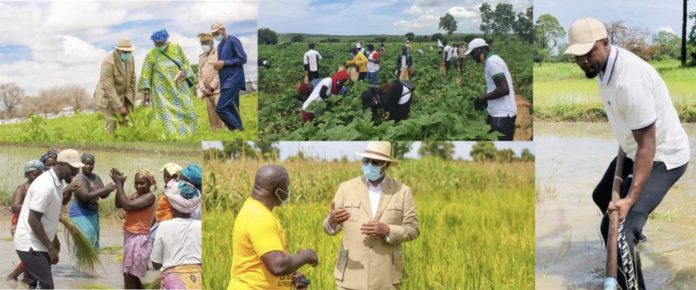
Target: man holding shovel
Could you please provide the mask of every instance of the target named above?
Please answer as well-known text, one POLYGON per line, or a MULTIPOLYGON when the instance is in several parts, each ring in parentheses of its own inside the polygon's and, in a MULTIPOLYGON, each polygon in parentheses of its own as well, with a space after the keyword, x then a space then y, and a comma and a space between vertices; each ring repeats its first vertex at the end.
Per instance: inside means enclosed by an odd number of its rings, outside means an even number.
MULTIPOLYGON (((602 212, 618 212, 620 223, 618 227, 617 280, 622 289, 645 289, 639 256, 636 249, 643 228, 649 216, 657 207, 677 180, 684 174, 690 155, 688 139, 673 105, 666 85, 656 70, 649 64, 627 50, 609 44, 605 25, 593 18, 582 18, 573 23, 569 31, 569 48, 563 53, 574 55, 577 64, 589 79, 598 76, 600 95, 610 124, 621 148, 626 154, 625 159, 612 161, 593 193, 593 200, 602 212), (623 169, 619 177, 624 180, 618 201, 611 201, 612 183, 617 162, 623 161, 623 169)), ((601 231, 605 241, 612 244, 617 241, 606 241, 609 230, 609 215, 605 214, 601 224, 601 231)), ((607 281, 605 289, 617 289, 611 276, 607 281)))

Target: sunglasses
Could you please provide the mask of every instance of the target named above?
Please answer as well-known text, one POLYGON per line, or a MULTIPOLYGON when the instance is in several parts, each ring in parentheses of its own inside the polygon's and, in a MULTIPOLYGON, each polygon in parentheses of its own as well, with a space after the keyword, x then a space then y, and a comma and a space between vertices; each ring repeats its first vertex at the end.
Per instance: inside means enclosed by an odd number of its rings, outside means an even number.
POLYGON ((371 164, 375 166, 380 166, 378 167, 384 166, 387 162, 388 161, 372 159, 367 158, 363 158, 362 160, 362 164, 366 165, 371 164))

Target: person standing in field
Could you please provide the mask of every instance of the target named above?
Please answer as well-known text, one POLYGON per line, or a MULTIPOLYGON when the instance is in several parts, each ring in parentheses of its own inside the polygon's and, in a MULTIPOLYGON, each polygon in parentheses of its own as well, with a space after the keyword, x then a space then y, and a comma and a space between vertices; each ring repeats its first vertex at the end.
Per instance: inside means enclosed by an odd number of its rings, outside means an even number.
POLYGON ((386 50, 385 45, 383 42, 380 45, 380 47, 379 54, 382 55, 386 54, 386 50))
POLYGON ((320 79, 319 68, 319 63, 322 58, 321 54, 315 49, 315 44, 313 43, 308 44, 309 50, 305 53, 303 57, 304 69, 308 77, 307 82, 311 82, 316 79, 320 79))
POLYGON ((73 149, 66 149, 59 152, 56 159, 56 165, 36 178, 29 187, 20 211, 14 238, 14 246, 24 266, 24 271, 30 282, 30 289, 53 289, 54 285, 51 270, 52 265, 57 264, 59 260, 60 244, 57 234, 57 227, 62 206, 70 201, 70 190, 63 190, 69 182, 68 188, 75 189, 80 186, 72 180, 84 165, 80 159, 80 153, 73 149))
POLYGON ((318 266, 319 261, 315 252, 310 249, 299 250, 296 254, 289 254, 285 233, 277 216, 272 212, 273 208, 286 204, 291 198, 289 187, 289 177, 286 169, 277 165, 266 165, 257 170, 251 195, 243 204, 234 222, 233 233, 232 263, 228 290, 244 290, 261 289, 290 290, 294 286, 298 287, 303 276, 296 271, 304 265, 318 266))
POLYGON ((348 73, 344 70, 340 70, 331 77, 324 78, 313 88, 311 93, 303 103, 301 110, 302 118, 303 122, 308 122, 314 119, 315 114, 309 111, 309 107, 313 102, 322 101, 332 95, 339 95, 344 87, 344 83, 349 79, 348 73))
POLYGON ((478 63, 484 63, 484 73, 487 90, 485 94, 474 97, 476 105, 480 102, 487 102, 487 111, 488 113, 487 122, 491 127, 491 131, 498 132, 504 136, 499 137, 499 141, 512 141, 514 136, 517 108, 511 74, 507 65, 501 57, 491 51, 487 43, 482 38, 474 38, 468 45, 468 49, 465 54, 470 56, 478 63))
POLYGON ((368 68, 367 78, 370 82, 373 87, 376 87, 378 83, 378 76, 380 68, 380 56, 377 52, 372 44, 368 44, 368 57, 367 70, 368 68))
POLYGON ((81 157, 81 161, 85 166, 81 168, 81 173, 75 177, 75 181, 79 183, 80 187, 74 194, 74 200, 71 205, 69 211, 69 216, 72 222, 79 228, 82 233, 90 242, 95 249, 99 249, 100 226, 99 211, 99 199, 104 199, 108 197, 110 193, 116 190, 116 185, 112 183, 105 186, 100 176, 94 173, 95 160, 95 156, 85 152, 81 157))
POLYGON ((464 46, 464 44, 459 44, 456 49, 457 50, 457 54, 458 68, 459 72, 464 72, 465 68, 466 53, 466 49, 464 46))
POLYGON ((396 71, 395 73, 400 81, 405 81, 409 80, 412 72, 412 67, 413 63, 411 55, 408 48, 404 46, 401 53, 397 56, 396 61, 396 71))
POLYGON ((213 67, 218 70, 221 87, 220 98, 216 107, 216 111, 229 130, 237 130, 242 131, 244 130, 241 117, 240 106, 240 92, 246 89, 246 80, 243 66, 247 61, 247 56, 241 42, 237 37, 227 34, 225 28, 222 23, 217 22, 212 24, 210 33, 218 43, 218 60, 213 67))
POLYGON ((215 110, 220 96, 220 81, 218 71, 214 69, 214 65, 218 60, 217 51, 213 45, 213 39, 212 35, 205 33, 201 33, 198 35, 203 53, 199 55, 199 60, 197 94, 199 98, 205 102, 208 116, 209 124, 213 132, 224 129, 224 125, 215 110))
POLYGON ((362 81, 366 78, 368 70, 367 66, 368 62, 368 60, 366 56, 356 48, 354 48, 352 52, 353 59, 351 60, 346 61, 346 66, 350 66, 352 65, 356 67, 359 74, 358 75, 358 80, 362 81))
POLYGON ((55 149, 51 148, 41 156, 39 160, 44 164, 44 171, 48 171, 49 170, 54 166, 55 166, 58 152, 55 149))
POLYGON ((153 222, 155 195, 151 192, 151 188, 156 185, 155 179, 151 172, 147 170, 140 170, 135 174, 134 181, 134 186, 137 192, 130 197, 125 196, 124 185, 126 178, 121 172, 114 168, 111 168, 110 175, 117 188, 115 199, 115 208, 124 210, 124 222, 123 226, 124 234, 124 253, 123 257, 122 270, 124 281, 124 288, 129 289, 142 289, 144 288, 141 280, 146 274, 152 248, 152 244, 150 238, 150 228, 153 222))
POLYGON ((338 289, 354 289, 358 290, 377 289, 401 289, 404 267, 404 259, 402 255, 402 243, 416 239, 419 234, 419 229, 415 202, 410 188, 387 176, 386 171, 396 160, 391 159, 392 148, 390 142, 382 141, 372 141, 367 144, 364 153, 355 153, 361 159, 363 175, 342 183, 339 187, 333 200, 330 212, 323 222, 323 230, 330 235, 335 235, 342 231, 344 232, 342 243, 340 247, 333 276, 338 289))
POLYGON ((161 29, 154 32, 151 36, 154 46, 145 57, 139 82, 138 90, 144 94, 144 105, 149 107, 152 96, 152 108, 156 119, 163 123, 167 133, 173 135, 191 135, 196 133, 196 117, 192 97, 195 93, 196 78, 182 49, 178 44, 168 41, 169 36, 167 30, 161 29))
POLYGON ((125 125, 127 116, 134 110, 136 85, 134 60, 132 53, 134 49, 128 38, 122 38, 118 40, 113 52, 109 53, 102 61, 100 73, 100 79, 94 94, 95 105, 102 111, 105 123, 105 133, 112 134, 115 129, 117 124, 117 119, 119 125, 125 125))
POLYGON ((409 54, 411 54, 412 50, 412 46, 410 42, 411 41, 407 39, 404 46, 406 48, 406 52, 409 54))
MULTIPOLYGON (((164 221, 174 218, 174 214, 171 208, 171 206, 165 194, 163 192, 159 197, 156 207, 155 212, 155 220, 150 230, 150 235, 152 240, 154 240, 159 224, 164 221)), ((165 163, 160 169, 163 175, 164 187, 164 192, 170 187, 175 186, 176 183, 170 183, 172 180, 177 181, 181 171, 182 167, 175 163, 165 163)))
POLYGON ((619 202, 611 202, 613 176, 617 160, 612 160, 593 192, 593 200, 604 215, 600 227, 603 238, 606 243, 609 227, 609 212, 618 211, 620 222, 617 265, 618 283, 623 289, 646 289, 640 259, 636 246, 640 241, 642 230, 650 215, 659 205, 669 190, 685 173, 690 157, 689 140, 670 97, 667 86, 655 68, 628 50, 612 45, 609 41, 605 25, 595 18, 581 18, 573 23, 569 31, 569 46, 563 53, 575 56, 576 64, 581 68, 587 78, 598 78, 599 93, 610 125, 622 150, 626 153, 623 175, 624 185, 619 202))
MULTIPOLYGON (((11 204, 11 212, 12 210, 10 233, 14 237, 21 209, 23 205, 29 187, 34 180, 43 173, 44 164, 38 160, 32 160, 24 164, 24 177, 28 180, 17 187, 13 194, 11 204)), ((7 280, 17 280, 20 274, 24 273, 24 266, 20 261, 20 264, 8 275, 7 280)), ((28 278, 25 274, 24 281, 29 282, 28 278)))

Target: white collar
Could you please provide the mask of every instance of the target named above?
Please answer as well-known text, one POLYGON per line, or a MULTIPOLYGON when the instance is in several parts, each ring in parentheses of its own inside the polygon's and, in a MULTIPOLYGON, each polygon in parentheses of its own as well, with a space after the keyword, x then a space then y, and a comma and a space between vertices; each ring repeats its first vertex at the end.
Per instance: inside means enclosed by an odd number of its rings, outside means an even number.
POLYGON ((599 77, 600 81, 600 85, 602 85, 606 86, 610 80, 612 76, 613 72, 613 70, 618 53, 618 49, 612 45, 610 51, 605 71, 601 72, 600 73, 599 77))
POLYGON ((382 179, 382 181, 376 186, 372 185, 372 182, 371 182, 365 178, 366 181, 368 186, 368 191, 374 191, 381 192, 384 184, 384 182, 386 179, 386 177, 382 179))
POLYGON ((63 184, 60 179, 59 179, 55 173, 55 172, 52 168, 48 171, 51 176, 55 186, 58 187, 63 185, 63 184))

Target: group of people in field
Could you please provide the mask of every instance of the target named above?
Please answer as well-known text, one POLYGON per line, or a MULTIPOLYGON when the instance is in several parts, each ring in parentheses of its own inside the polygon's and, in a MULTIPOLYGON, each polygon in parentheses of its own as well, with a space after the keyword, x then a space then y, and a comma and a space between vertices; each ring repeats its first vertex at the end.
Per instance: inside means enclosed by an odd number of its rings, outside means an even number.
POLYGON ((111 135, 118 125, 126 125, 135 107, 135 97, 136 91, 144 94, 143 106, 150 106, 154 112, 154 118, 163 124, 168 134, 177 135, 194 135, 197 128, 197 118, 192 99, 196 96, 205 102, 211 130, 244 130, 239 107, 239 95, 241 90, 247 90, 243 66, 248 59, 239 38, 227 33, 222 23, 213 23, 209 31, 198 35, 202 52, 199 56, 197 75, 193 70, 180 45, 170 41, 167 29, 155 30, 150 37, 153 45, 143 60, 140 78, 136 83, 135 70, 134 47, 128 38, 119 39, 113 51, 106 55, 101 65, 100 78, 94 94, 95 104, 102 112, 105 120, 105 132, 111 135))
POLYGON ((37 160, 28 161, 24 166, 25 182, 18 186, 13 195, 11 207, 12 211, 11 228, 15 247, 21 262, 7 278, 16 280, 23 274, 23 280, 33 289, 51 289, 55 287, 51 270, 52 265, 58 264, 61 245, 56 233, 59 222, 74 224, 95 250, 100 249, 100 205, 111 201, 118 210, 123 220, 123 254, 122 271, 125 289, 144 289, 142 280, 148 269, 162 270, 161 285, 162 289, 200 289, 202 284, 201 249, 201 193, 202 171, 200 165, 192 164, 182 167, 175 163, 164 164, 160 169, 164 185, 159 194, 155 175, 149 169, 140 169, 133 176, 133 194, 126 195, 126 175, 114 167, 109 170, 111 182, 107 183, 95 172, 96 156, 89 153, 80 154, 76 149, 66 149, 59 152, 52 149, 45 153, 37 160))
MULTIPOLYGON (((362 42, 357 42, 351 49, 351 58, 345 62, 345 67, 330 75, 322 78, 320 71, 321 54, 317 51, 315 43, 309 43, 309 49, 303 56, 305 79, 298 87, 298 97, 302 101, 301 114, 302 120, 306 123, 314 120, 318 111, 312 110, 311 105, 322 101, 333 95, 344 95, 347 91, 346 84, 349 80, 356 81, 364 81, 370 83, 370 88, 363 92, 361 96, 364 111, 369 109, 375 122, 381 121, 384 113, 388 115, 387 120, 398 122, 409 118, 415 87, 411 81, 414 62, 411 54, 413 50, 410 40, 406 40, 395 60, 394 80, 379 86, 379 72, 383 65, 382 59, 387 48, 381 43, 379 50, 371 43, 364 48, 362 42)), ((470 58, 479 63, 484 64, 485 80, 487 88, 486 92, 479 96, 473 96, 474 107, 480 110, 487 109, 487 122, 491 127, 491 131, 498 132, 500 141, 512 141, 514 136, 517 108, 511 75, 506 63, 496 54, 491 51, 484 39, 476 38, 471 41, 466 49, 463 44, 453 46, 438 40, 438 54, 442 55, 440 66, 444 75, 455 68, 460 72, 464 71, 466 57, 470 58)), ((423 51, 419 49, 417 53, 422 55, 423 51)))

